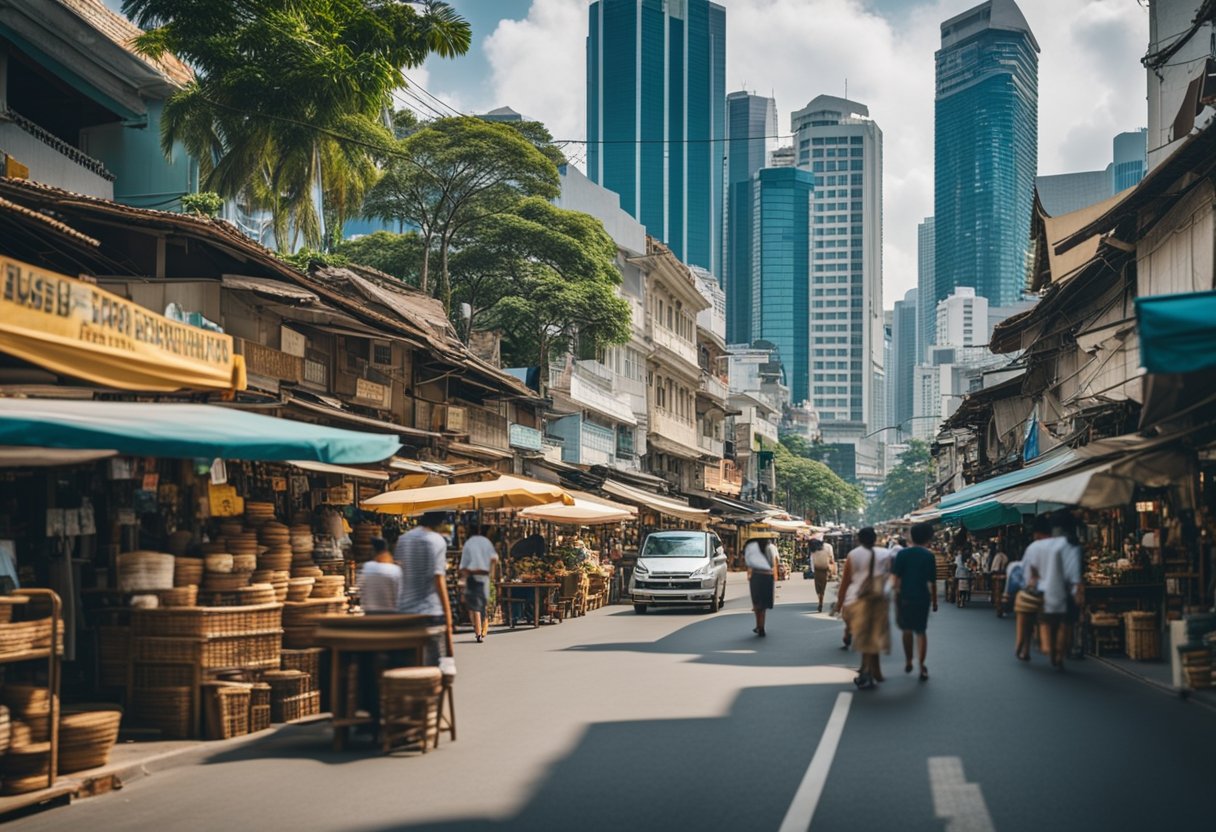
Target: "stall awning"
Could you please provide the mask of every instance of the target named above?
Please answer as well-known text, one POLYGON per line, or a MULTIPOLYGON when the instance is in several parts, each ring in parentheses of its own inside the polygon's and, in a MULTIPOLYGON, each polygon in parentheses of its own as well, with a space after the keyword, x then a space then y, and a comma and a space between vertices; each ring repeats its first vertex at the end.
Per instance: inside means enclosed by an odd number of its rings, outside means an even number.
POLYGON ((493 480, 396 490, 377 495, 363 502, 363 507, 384 513, 397 514, 416 514, 431 510, 472 510, 483 508, 525 507, 557 502, 572 504, 574 500, 560 486, 520 477, 502 476, 493 480))
POLYGON ((1142 365, 1151 373, 1187 373, 1216 368, 1216 291, 1199 292, 1135 298, 1142 365))
POLYGON ((110 450, 80 450, 39 447, 17 447, 1 446, 0 451, 0 468, 41 467, 67 466, 85 464, 116 456, 118 452, 110 450))
POLYGON ((394 457, 389 464, 392 469, 409 473, 423 474, 446 477, 453 475, 453 469, 447 466, 436 463, 406 459, 401 457, 394 457))
POLYGON ((711 494, 708 498, 710 510, 722 513, 724 518, 746 522, 753 522, 767 514, 767 510, 758 505, 730 498, 716 494, 711 494))
POLYGON ((692 508, 687 503, 634 488, 614 480, 608 479, 600 486, 604 491, 640 507, 648 508, 673 517, 699 523, 707 522, 709 518, 709 510, 692 508))
POLYGON ((558 502, 524 509, 519 512, 521 517, 534 520, 541 520, 558 524, 586 526, 611 524, 629 521, 636 517, 637 509, 619 504, 615 509, 601 500, 594 501, 576 497, 572 506, 558 502))
POLYGON ((1048 459, 1002 475, 970 485, 941 499, 940 508, 944 516, 951 510, 1004 490, 1027 483, 1044 476, 1056 470, 1076 464, 1078 460, 1078 454, 1069 448, 1048 459))
POLYGON ((386 482, 390 479, 388 474, 381 471, 302 460, 291 460, 290 464, 299 469, 311 472, 336 475, 379 482, 386 482))
POLYGON ((365 464, 387 459, 401 447, 397 437, 337 429, 256 414, 232 408, 195 404, 170 404, 39 399, 0 399, 0 445, 81 450, 108 450, 130 455, 209 460, 217 458, 264 461, 306 460, 336 464, 365 464))

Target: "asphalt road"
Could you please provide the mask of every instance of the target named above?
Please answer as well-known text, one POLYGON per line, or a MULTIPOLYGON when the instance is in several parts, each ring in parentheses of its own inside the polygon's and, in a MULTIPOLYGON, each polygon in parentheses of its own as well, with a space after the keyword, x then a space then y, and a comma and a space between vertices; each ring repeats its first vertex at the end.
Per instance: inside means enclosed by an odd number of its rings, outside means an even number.
POLYGON ((767 830, 808 828, 827 830, 1116 830, 1213 828, 1216 769, 1216 712, 1171 697, 1089 660, 1056 674, 1038 654, 1029 666, 1013 660, 1012 621, 996 619, 989 606, 945 607, 930 621, 929 683, 904 675, 899 650, 883 662, 887 680, 877 692, 854 691, 851 681, 856 655, 840 651, 840 621, 814 613, 813 588, 799 576, 782 584, 765 640, 754 637, 742 576, 733 575, 727 607, 716 615, 671 610, 638 617, 627 606, 609 607, 557 626, 493 633, 483 646, 458 635, 458 740, 428 754, 402 753, 385 758, 369 746, 335 755, 324 725, 288 727, 261 743, 139 780, 118 792, 12 822, 11 830, 334 830, 767 830))

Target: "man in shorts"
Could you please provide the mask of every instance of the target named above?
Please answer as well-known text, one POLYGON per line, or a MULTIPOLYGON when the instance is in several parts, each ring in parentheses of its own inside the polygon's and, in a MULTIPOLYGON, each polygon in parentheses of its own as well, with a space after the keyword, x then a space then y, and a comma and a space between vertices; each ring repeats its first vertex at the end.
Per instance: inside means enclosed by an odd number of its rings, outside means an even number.
POLYGON ((921 682, 929 679, 926 665, 927 647, 927 623, 930 610, 937 612, 936 561, 934 555, 925 545, 932 540, 933 532, 930 524, 917 524, 911 528, 912 546, 899 550, 892 566, 896 596, 896 620, 901 630, 906 661, 905 672, 912 672, 913 636, 917 639, 921 682))

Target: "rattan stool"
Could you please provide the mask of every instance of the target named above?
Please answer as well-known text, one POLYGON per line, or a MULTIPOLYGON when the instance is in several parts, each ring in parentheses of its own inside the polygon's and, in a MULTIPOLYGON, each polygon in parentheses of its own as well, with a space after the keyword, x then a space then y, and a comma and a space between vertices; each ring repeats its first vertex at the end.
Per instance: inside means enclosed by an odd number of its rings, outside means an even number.
POLYGON ((440 709, 443 690, 443 675, 437 667, 411 667, 390 669, 383 672, 380 678, 380 724, 383 749, 386 754, 395 747, 417 743, 422 753, 426 753, 429 744, 438 742, 440 709))
POLYGON ((448 732, 452 741, 456 741, 456 724, 454 706, 454 697, 453 693, 454 675, 443 674, 441 687, 436 738, 436 746, 437 748, 439 735, 444 732, 448 732))

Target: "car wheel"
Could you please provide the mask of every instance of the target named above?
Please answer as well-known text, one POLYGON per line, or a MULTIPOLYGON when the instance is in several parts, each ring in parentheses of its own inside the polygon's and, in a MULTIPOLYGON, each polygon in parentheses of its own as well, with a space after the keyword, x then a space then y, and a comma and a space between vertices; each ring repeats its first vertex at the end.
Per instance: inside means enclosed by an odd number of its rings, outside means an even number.
POLYGON ((645 614, 647 611, 647 606, 643 604, 634 604, 634 610, 636 614, 645 614))

